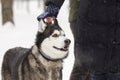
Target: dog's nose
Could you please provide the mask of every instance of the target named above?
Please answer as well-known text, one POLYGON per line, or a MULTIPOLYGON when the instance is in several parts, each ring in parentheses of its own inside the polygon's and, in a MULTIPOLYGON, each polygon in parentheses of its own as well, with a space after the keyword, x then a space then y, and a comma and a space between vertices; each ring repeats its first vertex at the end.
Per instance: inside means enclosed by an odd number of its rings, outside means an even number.
POLYGON ((69 45, 71 43, 70 39, 67 39, 64 41, 66 45, 69 45))

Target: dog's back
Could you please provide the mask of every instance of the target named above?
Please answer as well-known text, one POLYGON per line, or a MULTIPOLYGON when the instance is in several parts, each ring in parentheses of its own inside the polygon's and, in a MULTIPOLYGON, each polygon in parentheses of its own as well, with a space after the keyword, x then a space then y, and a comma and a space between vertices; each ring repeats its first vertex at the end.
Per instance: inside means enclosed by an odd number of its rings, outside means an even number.
POLYGON ((29 50, 30 49, 18 47, 16 48, 11 49, 6 52, 3 60, 2 69, 2 80, 18 80, 18 68, 21 62, 26 56, 29 50))

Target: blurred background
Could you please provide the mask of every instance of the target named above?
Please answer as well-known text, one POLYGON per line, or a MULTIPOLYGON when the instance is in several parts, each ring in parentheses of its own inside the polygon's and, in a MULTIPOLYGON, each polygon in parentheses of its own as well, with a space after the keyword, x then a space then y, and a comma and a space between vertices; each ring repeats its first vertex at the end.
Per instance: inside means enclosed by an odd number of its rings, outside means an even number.
MULTIPOLYGON (((8 49, 16 47, 20 47, 31 48, 32 45, 34 45, 35 38, 38 28, 38 23, 37 19, 36 19, 38 15, 39 15, 43 12, 45 8, 44 4, 45 0, 1 0, 0 3, 0 74, 1 72, 1 68, 3 57, 5 53, 8 49)), ((69 56, 64 60, 63 67, 63 80, 69 80, 69 77, 73 66, 74 60, 73 47, 74 43, 73 36, 69 27, 68 17, 69 13, 69 2, 70 1, 66 0, 65 1, 57 17, 60 25, 62 27, 66 34, 68 38, 70 38, 72 42, 70 47, 69 56)), ((0 75, 0 80, 2 80, 1 77, 0 75)))

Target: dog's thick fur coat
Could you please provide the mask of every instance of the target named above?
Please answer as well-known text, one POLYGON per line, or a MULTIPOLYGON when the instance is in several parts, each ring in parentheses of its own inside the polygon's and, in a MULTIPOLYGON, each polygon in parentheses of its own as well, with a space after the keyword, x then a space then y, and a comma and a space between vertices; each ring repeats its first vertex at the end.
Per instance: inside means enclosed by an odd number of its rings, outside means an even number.
POLYGON ((62 60, 55 61, 51 61, 47 60, 42 56, 40 54, 36 46, 33 46, 31 50, 24 48, 19 47, 12 49, 9 50, 4 57, 4 60, 2 68, 2 75, 3 79, 1 80, 61 80, 62 72, 61 74, 62 68, 62 60), (14 59, 13 57, 14 55, 14 59))
MULTIPOLYGON (((57 29, 60 31, 62 37, 64 37, 64 36, 61 31, 63 29, 59 28, 58 25, 52 25, 52 27, 49 26, 48 28, 53 28, 51 29, 42 29, 38 31, 37 37, 35 45, 33 45, 31 49, 30 49, 19 47, 14 48, 7 51, 4 57, 3 63, 2 66, 2 80, 62 80, 62 59, 66 57, 68 52, 67 53, 68 49, 69 41, 67 41, 67 45, 66 43, 66 40, 62 38, 59 40, 63 39, 64 41, 67 46, 64 45, 64 48, 56 48, 59 46, 57 45, 56 44, 54 48, 53 45, 50 49, 46 49, 46 51, 44 47, 46 47, 46 44, 45 46, 47 40, 49 40, 49 36, 50 36, 50 43, 52 37, 54 40, 54 36, 56 39, 58 35, 57 36, 52 33, 55 33, 57 29), (55 56, 57 55, 56 53, 54 53, 48 54, 47 52, 49 52, 55 49, 57 53, 57 49, 58 50, 58 55, 60 55, 61 56, 55 56), (39 51, 43 48, 43 51, 43 52, 45 55, 45 56, 39 51), (41 45, 43 45, 43 46, 41 49, 41 45), (56 28, 53 27, 56 26, 57 26, 56 28), (44 51, 46 52, 46 53, 45 54, 44 52, 44 51), (60 54, 61 51, 62 54, 61 54, 60 54), (51 56, 52 55, 53 55, 53 57, 51 56), (42 31, 43 30, 45 31, 42 31), (50 30, 52 31, 49 31, 50 30)), ((49 44, 51 45, 51 43, 49 44)))

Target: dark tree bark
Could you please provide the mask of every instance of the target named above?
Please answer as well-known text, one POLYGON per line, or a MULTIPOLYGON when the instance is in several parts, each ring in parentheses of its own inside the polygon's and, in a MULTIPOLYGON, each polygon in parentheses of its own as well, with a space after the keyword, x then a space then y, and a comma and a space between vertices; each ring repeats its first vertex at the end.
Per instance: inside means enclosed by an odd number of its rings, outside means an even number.
POLYGON ((14 24, 13 17, 13 0, 1 0, 2 8, 2 23, 3 25, 7 22, 9 21, 14 24))

